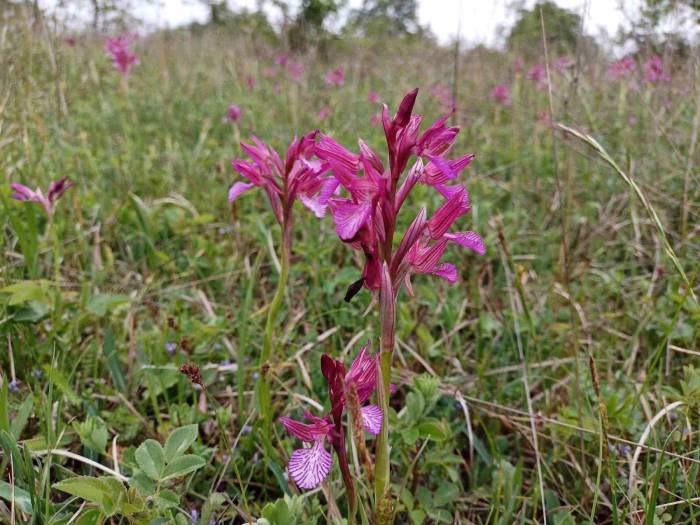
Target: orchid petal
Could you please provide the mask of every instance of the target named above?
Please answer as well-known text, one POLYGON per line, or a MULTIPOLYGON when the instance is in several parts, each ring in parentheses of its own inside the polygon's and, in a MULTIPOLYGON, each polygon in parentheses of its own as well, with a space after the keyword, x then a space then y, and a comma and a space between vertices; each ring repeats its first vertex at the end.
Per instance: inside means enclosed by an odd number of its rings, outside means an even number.
POLYGON ((290 457, 288 464, 288 468, 289 476, 300 489, 311 489, 316 487, 329 475, 332 465, 332 454, 326 450, 322 442, 318 441, 312 447, 299 449, 295 450, 290 457))
POLYGON ((381 430, 383 419, 383 414, 381 409, 376 405, 369 405, 361 408, 361 413, 365 430, 369 433, 375 435, 379 434, 381 430))
POLYGON ((444 238, 469 249, 482 256, 486 253, 486 247, 481 237, 476 232, 471 231, 448 233, 444 235, 444 238))
POLYGON ((457 192, 444 203, 433 215, 428 222, 428 228, 433 239, 438 239, 443 236, 455 220, 466 213, 469 209, 470 202, 466 189, 462 188, 464 190, 457 192))
POLYGON ((345 199, 341 202, 340 200, 334 202, 331 208, 331 210, 336 227, 336 232, 341 239, 346 241, 352 239, 357 233, 359 229, 367 223, 370 217, 372 208, 371 202, 367 201, 356 204, 345 199))
POLYGON ((431 273, 446 280, 447 281, 452 284, 457 281, 457 272, 456 268, 453 264, 449 263, 442 263, 434 269, 431 273))
POLYGON ((242 194, 254 187, 254 183, 245 183, 240 181, 233 184, 230 189, 228 193, 228 202, 232 203, 242 194))

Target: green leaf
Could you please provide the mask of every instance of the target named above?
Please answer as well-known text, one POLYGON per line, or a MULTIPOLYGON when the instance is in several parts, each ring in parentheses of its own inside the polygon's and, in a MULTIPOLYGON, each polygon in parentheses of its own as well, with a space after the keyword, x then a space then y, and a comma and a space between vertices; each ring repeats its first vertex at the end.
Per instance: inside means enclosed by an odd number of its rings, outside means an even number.
POLYGON ((105 499, 111 497, 111 487, 106 483, 100 479, 88 476, 79 476, 61 481, 54 484, 53 488, 81 498, 87 501, 101 505, 105 499))
POLYGON ((444 506, 453 501, 459 496, 460 492, 459 487, 453 484, 446 482, 440 483, 440 485, 435 493, 434 492, 433 498, 434 506, 437 507, 444 506))
POLYGON ((1 289, 2 292, 10 295, 8 305, 16 305, 25 303, 29 301, 49 302, 49 297, 48 292, 51 284, 45 280, 26 280, 12 284, 1 289))
POLYGON ((226 500, 226 495, 216 492, 211 494, 210 494, 207 500, 203 506, 201 515, 200 522, 204 524, 208 524, 216 517, 216 513, 224 504, 226 500))
POLYGON ((17 410, 11 424, 11 432, 15 439, 19 439, 33 410, 33 400, 31 396, 28 396, 17 410))
POLYGON ((160 444, 152 439, 148 439, 135 450, 135 458, 141 470, 153 480, 159 481, 164 468, 164 461, 163 450, 160 444))
POLYGON ((9 415, 8 390, 8 376, 6 375, 2 377, 2 385, 0 388, 0 431, 5 431, 9 433, 11 430, 9 420, 9 415))
POLYGON ((61 393, 66 396, 69 403, 75 406, 81 405, 81 397, 74 391, 65 375, 58 369, 47 364, 48 365, 44 365, 44 371, 47 375, 47 379, 54 384, 61 393))
POLYGON ((125 295, 103 294, 98 294, 90 297, 87 302, 86 309, 95 316, 102 317, 121 306, 130 303, 130 298, 125 295))
POLYGON ((279 499, 279 500, 266 504, 262 511, 262 517, 268 521, 272 525, 296 525, 296 521, 295 518, 284 499, 279 499))
POLYGON ((109 371, 116 389, 122 392, 126 392, 127 386, 125 376, 122 366, 116 351, 116 347, 113 332, 110 326, 105 331, 103 345, 103 354, 109 371))
POLYGON ((198 436, 198 426, 195 424, 179 427, 171 433, 166 441, 164 448, 164 458, 166 463, 170 462, 186 451, 196 440, 198 436))
POLYGON ((100 525, 104 522, 105 516, 99 509, 91 508, 83 512, 74 523, 77 525, 100 525))
POLYGON ((180 504, 180 499, 178 495, 174 492, 166 489, 161 491, 158 495, 153 498, 154 504, 160 509, 164 509, 175 508, 180 504))
POLYGON ((156 486, 154 481, 152 480, 142 472, 138 472, 130 478, 130 485, 134 487, 138 492, 140 496, 147 497, 154 495, 156 490, 156 486))
POLYGON ((417 428, 419 433, 422 438, 427 438, 439 441, 444 441, 448 436, 448 432, 443 423, 432 418, 430 418, 420 423, 417 428))
POLYGON ((18 508, 23 512, 27 514, 32 514, 33 511, 30 494, 26 491, 16 486, 11 485, 4 481, 0 480, 0 498, 4 499, 9 502, 14 501, 18 508))
POLYGON ((177 477, 181 477, 198 469, 205 465, 204 459, 195 455, 186 455, 175 458, 172 462, 170 462, 163 472, 161 480, 165 480, 177 477))

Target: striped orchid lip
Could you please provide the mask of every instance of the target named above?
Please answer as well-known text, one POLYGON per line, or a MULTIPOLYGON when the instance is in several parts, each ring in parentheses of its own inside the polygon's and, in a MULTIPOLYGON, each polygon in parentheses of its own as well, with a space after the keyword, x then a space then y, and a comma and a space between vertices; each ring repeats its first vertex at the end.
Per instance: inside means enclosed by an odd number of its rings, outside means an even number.
POLYGON ((292 435, 308 445, 293 451, 288 462, 288 471, 290 478, 300 489, 312 489, 321 484, 328 476, 332 467, 332 453, 327 450, 326 443, 330 444, 341 461, 348 461, 343 436, 343 416, 347 408, 347 392, 352 388, 357 394, 357 401, 361 404, 360 411, 361 420, 365 431, 375 436, 380 433, 383 420, 382 410, 376 405, 366 404, 376 389, 378 374, 378 362, 377 355, 370 352, 370 343, 367 343, 360 351, 346 373, 343 363, 329 357, 326 353, 322 357, 322 370, 329 386, 329 396, 332 408, 330 413, 320 418, 306 411, 304 417, 309 423, 304 423, 285 416, 278 419, 292 435))
POLYGON ((69 189, 75 185, 66 175, 57 180, 50 182, 46 196, 40 188, 33 190, 19 183, 12 183, 11 188, 14 193, 10 197, 19 201, 35 202, 41 204, 48 216, 52 218, 56 203, 61 196, 69 189))

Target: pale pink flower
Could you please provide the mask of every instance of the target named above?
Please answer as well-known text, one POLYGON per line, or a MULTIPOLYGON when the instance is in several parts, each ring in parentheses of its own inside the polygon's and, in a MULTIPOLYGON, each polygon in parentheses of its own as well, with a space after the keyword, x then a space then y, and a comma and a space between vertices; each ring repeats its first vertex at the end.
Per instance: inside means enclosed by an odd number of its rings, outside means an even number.
POLYGON ((497 84, 491 91, 490 95, 492 99, 499 104, 505 106, 511 105, 510 92, 509 87, 503 84, 497 84))
POLYGON ((345 81, 345 73, 343 67, 339 67, 329 72, 325 75, 325 83, 330 86, 334 86, 339 87, 344 85, 345 81))

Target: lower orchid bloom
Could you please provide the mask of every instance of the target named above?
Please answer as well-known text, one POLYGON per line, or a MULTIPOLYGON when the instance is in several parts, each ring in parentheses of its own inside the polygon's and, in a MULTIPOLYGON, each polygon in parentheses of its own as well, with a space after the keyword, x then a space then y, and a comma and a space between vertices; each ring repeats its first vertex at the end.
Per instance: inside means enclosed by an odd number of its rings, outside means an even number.
POLYGON ((58 180, 50 183, 46 196, 40 188, 33 190, 19 183, 12 183, 11 188, 14 192, 10 197, 16 200, 21 201, 35 202, 42 205, 45 211, 50 218, 53 216, 55 205, 59 198, 70 188, 75 185, 68 177, 64 176, 58 180))
POLYGON ((289 476, 300 489, 313 489, 324 481, 329 474, 332 466, 332 454, 326 448, 327 443, 331 445, 339 459, 340 466, 346 486, 352 487, 352 480, 349 471, 343 424, 343 416, 348 410, 353 414, 360 414, 362 429, 375 436, 382 430, 383 414, 378 405, 366 404, 376 389, 378 377, 378 368, 377 355, 369 353, 369 343, 361 350, 346 373, 343 363, 323 353, 321 360, 322 372, 328 384, 331 407, 330 413, 323 417, 318 417, 306 412, 303 417, 311 423, 304 423, 283 416, 279 420, 291 434, 310 446, 295 450, 290 457, 288 465, 289 476))

